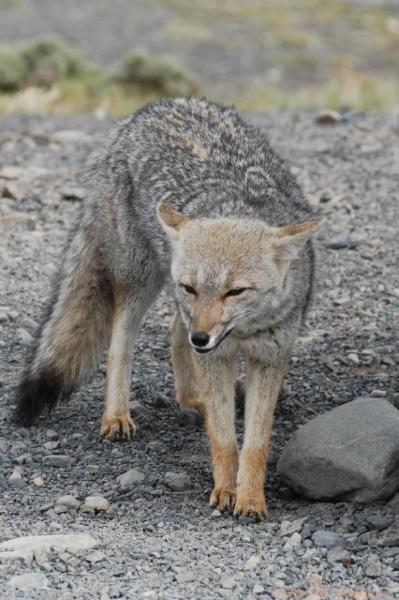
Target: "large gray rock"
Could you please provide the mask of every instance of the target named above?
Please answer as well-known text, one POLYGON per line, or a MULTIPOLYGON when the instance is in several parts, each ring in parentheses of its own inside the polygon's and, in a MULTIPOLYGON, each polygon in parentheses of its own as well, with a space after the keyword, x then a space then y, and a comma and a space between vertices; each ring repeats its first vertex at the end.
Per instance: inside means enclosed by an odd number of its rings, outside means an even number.
POLYGON ((362 398, 336 408, 308 422, 295 433, 285 448, 277 466, 277 471, 294 490, 312 499, 347 500, 362 502, 370 502, 391 497, 399 487, 399 411, 383 398, 362 398))

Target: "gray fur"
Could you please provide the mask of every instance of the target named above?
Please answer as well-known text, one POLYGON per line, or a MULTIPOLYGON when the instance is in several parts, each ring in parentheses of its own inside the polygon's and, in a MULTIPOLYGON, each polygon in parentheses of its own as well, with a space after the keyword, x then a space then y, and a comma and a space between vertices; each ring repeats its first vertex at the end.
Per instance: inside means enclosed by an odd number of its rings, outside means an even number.
MULTIPOLYGON (((145 107, 116 126, 103 146, 91 159, 87 176, 89 198, 83 210, 81 220, 66 252, 57 293, 47 321, 41 329, 37 346, 18 392, 18 419, 23 421, 25 413, 30 421, 44 408, 41 403, 33 410, 30 389, 40 389, 38 382, 52 373, 57 381, 55 393, 61 395, 92 373, 109 336, 110 323, 100 322, 110 318, 112 308, 112 290, 117 289, 131 299, 147 297, 151 302, 169 276, 171 255, 169 242, 156 216, 156 207, 161 201, 192 217, 248 219, 272 226, 301 223, 312 220, 313 214, 294 178, 282 160, 272 150, 264 134, 241 118, 233 108, 222 107, 207 100, 193 99, 161 100, 145 107), (69 356, 56 347, 60 334, 76 338, 67 348, 73 355, 72 367, 68 367, 69 356), (80 317, 79 298, 85 305, 81 311, 81 325, 76 327, 80 317), (100 339, 92 341, 98 328, 100 339), (67 315, 68 307, 72 305, 73 315, 67 315), (93 351, 87 348, 88 342, 93 344, 93 351), (101 306, 101 315, 95 312, 101 306)), ((285 301, 275 307, 274 316, 264 323, 256 323, 251 334, 256 335, 265 328, 276 327, 268 343, 287 346, 298 331, 310 297, 313 275, 313 245, 308 241, 299 258, 292 261, 286 281, 285 301)), ((50 407, 56 399, 45 401, 50 407)))

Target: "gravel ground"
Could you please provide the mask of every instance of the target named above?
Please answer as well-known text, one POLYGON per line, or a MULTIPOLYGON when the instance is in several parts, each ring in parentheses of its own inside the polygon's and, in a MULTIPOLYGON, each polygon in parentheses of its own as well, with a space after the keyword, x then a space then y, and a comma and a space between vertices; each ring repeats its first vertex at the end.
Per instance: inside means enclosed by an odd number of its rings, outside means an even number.
POLYGON ((132 396, 137 405, 138 437, 130 444, 108 444, 99 438, 104 368, 68 402, 30 429, 16 429, 10 420, 13 389, 49 292, 68 229, 84 196, 79 177, 86 158, 109 123, 82 117, 62 118, 7 117, 0 119, 0 261, 0 392, 2 408, 0 416, 0 540, 35 534, 80 532, 91 534, 98 542, 97 548, 76 553, 61 552, 0 563, 0 598, 23 597, 32 599, 187 598, 354 598, 393 598, 399 594, 399 494, 386 504, 364 506, 341 503, 311 503, 293 494, 276 475, 275 466, 282 448, 296 427, 332 407, 363 395, 384 396, 399 408, 399 352, 397 327, 399 312, 398 228, 399 216, 399 119, 382 115, 354 115, 352 122, 331 126, 316 125, 313 113, 269 113, 251 117, 267 131, 276 149, 289 160, 306 193, 328 219, 320 235, 319 284, 308 328, 294 349, 274 429, 268 481, 269 520, 260 524, 219 515, 206 505, 212 482, 206 436, 193 414, 180 414, 174 400, 168 341, 172 303, 165 293, 149 313, 136 350, 132 396), (87 496, 100 495, 108 499, 95 509, 72 501, 70 507, 61 506, 56 500, 68 493, 83 502, 87 496), (27 590, 9 585, 14 576, 26 573, 45 589, 27 590), (124 484, 117 478, 130 469, 136 469, 124 484))

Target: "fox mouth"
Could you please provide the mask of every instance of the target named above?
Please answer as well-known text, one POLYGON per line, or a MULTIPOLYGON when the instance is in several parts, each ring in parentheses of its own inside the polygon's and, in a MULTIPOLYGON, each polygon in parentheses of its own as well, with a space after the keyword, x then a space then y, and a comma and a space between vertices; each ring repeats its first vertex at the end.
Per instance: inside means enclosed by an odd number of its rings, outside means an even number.
POLYGON ((202 348, 195 346, 192 345, 193 349, 198 353, 203 354, 211 352, 215 350, 228 335, 232 332, 233 328, 233 327, 227 331, 218 341, 215 345, 210 348, 202 348))

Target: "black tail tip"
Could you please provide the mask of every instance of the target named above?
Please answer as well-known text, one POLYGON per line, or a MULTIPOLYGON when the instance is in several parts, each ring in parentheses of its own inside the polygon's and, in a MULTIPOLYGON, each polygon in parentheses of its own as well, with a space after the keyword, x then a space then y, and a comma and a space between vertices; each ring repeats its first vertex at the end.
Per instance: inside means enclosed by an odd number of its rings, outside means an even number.
POLYGON ((59 377, 50 374, 46 372, 34 376, 30 375, 25 375, 18 386, 16 393, 16 407, 14 413, 14 419, 15 423, 21 426, 28 426, 33 425, 36 419, 45 411, 49 412, 54 408, 57 403, 66 393, 59 377))

